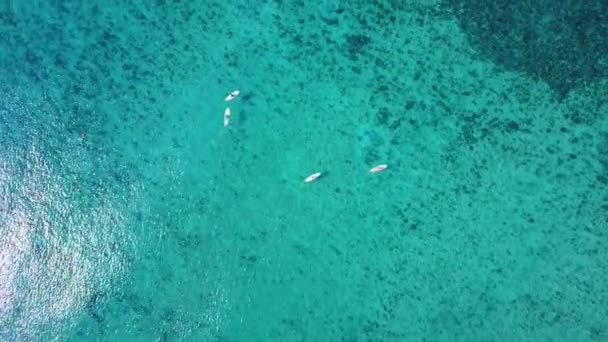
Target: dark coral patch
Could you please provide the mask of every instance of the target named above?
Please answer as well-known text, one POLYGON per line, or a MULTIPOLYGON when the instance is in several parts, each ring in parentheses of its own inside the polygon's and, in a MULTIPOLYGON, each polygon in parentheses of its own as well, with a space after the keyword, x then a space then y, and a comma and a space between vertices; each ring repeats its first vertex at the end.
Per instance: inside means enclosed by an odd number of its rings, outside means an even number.
POLYGON ((356 55, 362 52, 367 45, 371 42, 371 39, 367 36, 359 34, 350 34, 346 36, 346 45, 348 53, 352 56, 356 55))
POLYGON ((523 1, 501 0, 491 2, 475 0, 443 0, 445 4, 451 9, 458 19, 463 30, 467 33, 472 44, 486 57, 507 69, 523 72, 534 78, 544 80, 554 91, 558 98, 562 98, 571 90, 580 85, 608 76, 608 22, 608 0, 570 1, 523 1))

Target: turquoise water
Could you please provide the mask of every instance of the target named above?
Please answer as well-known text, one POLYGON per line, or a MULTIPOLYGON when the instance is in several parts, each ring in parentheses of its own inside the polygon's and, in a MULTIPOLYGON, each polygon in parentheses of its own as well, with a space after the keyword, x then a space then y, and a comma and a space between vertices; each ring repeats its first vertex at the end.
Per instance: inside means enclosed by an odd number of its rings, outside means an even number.
POLYGON ((252 1, 129 1, 8 1, 0 7, 0 341, 125 341, 608 341, 608 42, 608 5, 600 0, 567 5, 537 5, 500 1, 490 9, 471 0, 354 2, 252 1), (227 105, 232 109, 232 122, 224 128, 221 117, 227 105), (324 174, 316 182, 304 184, 302 179, 318 170, 324 174), (237 88, 242 94, 227 104, 223 97, 237 88), (369 174, 372 165, 389 164, 385 172, 369 174))

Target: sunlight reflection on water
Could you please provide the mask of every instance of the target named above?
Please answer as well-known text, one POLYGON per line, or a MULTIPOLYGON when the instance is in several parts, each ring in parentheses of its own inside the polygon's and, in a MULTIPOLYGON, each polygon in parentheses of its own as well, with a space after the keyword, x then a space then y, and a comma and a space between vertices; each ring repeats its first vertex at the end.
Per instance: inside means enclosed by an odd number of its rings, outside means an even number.
MULTIPOLYGON (((77 173, 84 166, 82 160, 91 157, 81 150, 67 146, 62 149, 46 145, 29 142, 23 143, 9 140, 7 148, 0 152, 0 280, 0 340, 8 340, 39 337, 47 335, 54 336, 69 325, 72 318, 82 312, 90 298, 109 290, 125 269, 125 244, 128 240, 124 202, 121 194, 110 191, 91 191, 90 187, 79 184, 89 176, 77 173)), ((15 134, 20 137, 32 135, 31 131, 24 135, 15 134)))

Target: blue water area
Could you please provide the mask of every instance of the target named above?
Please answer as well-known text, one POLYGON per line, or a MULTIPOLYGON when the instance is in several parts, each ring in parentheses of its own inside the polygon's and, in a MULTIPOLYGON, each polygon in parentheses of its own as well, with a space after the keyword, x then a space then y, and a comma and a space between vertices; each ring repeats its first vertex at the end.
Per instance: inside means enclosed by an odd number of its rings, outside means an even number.
POLYGON ((608 87, 607 6, 605 1, 539 5, 501 0, 489 7, 472 0, 380 1, 376 2, 234 1, 6 1, 0 7, 0 341, 608 341, 608 87), (230 124, 222 125, 225 108, 232 110, 230 124), (382 173, 368 172, 379 163, 389 165, 382 173), (305 177, 321 171, 319 179, 305 184, 305 177), (226 94, 239 89, 240 95, 227 103, 226 94))

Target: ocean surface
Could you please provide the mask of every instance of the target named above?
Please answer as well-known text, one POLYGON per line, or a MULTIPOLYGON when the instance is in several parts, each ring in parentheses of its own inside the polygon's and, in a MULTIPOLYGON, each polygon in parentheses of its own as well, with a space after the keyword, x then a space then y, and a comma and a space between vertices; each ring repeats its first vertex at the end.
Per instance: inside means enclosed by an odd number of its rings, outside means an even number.
POLYGON ((473 0, 329 1, 276 0, 244 1, 157 0, 153 1, 5 0, 0 3, 0 341, 608 341, 608 2, 604 0, 568 1, 477 1, 473 0), (222 126, 225 107, 233 111, 229 126, 222 126), (311 184, 302 180, 316 171, 323 175, 311 184), (238 89, 241 94, 231 102, 223 101, 228 93, 238 89), (384 172, 369 173, 370 167, 388 164, 384 172))

